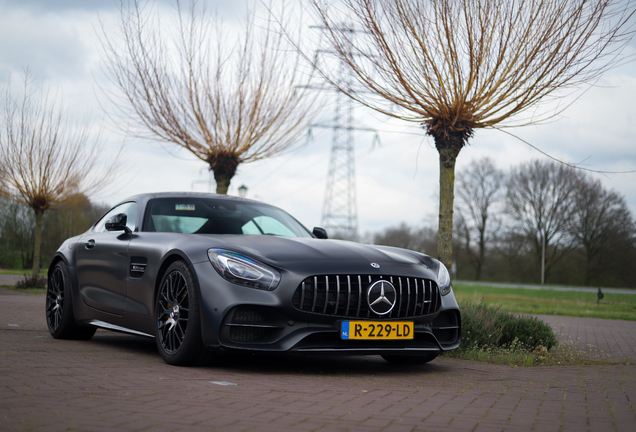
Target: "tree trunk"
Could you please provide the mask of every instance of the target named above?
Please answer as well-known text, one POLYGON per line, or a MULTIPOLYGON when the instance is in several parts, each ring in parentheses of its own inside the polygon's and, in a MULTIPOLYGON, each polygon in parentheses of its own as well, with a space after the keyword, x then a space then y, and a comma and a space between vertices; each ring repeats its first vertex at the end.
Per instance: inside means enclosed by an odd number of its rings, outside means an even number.
POLYGON ((476 281, 480 281, 481 279, 482 270, 483 266, 483 261, 480 259, 477 264, 476 269, 476 274, 475 279, 476 281))
POLYGON ((231 177, 225 176, 222 175, 215 172, 214 175, 216 183, 216 193, 218 194, 222 194, 227 195, 227 194, 231 180, 231 177))
POLYGON ((463 144, 463 140, 458 144, 458 137, 451 136, 450 138, 441 138, 435 137, 436 146, 439 152, 440 166, 440 192, 439 215, 438 242, 438 259, 450 270, 452 268, 453 254, 452 242, 453 238, 453 217, 454 195, 455 167, 456 159, 463 144))
POLYGON ((235 174, 240 161, 237 155, 233 154, 226 154, 223 153, 210 156, 207 160, 211 171, 213 171, 216 184, 216 193, 226 195, 228 191, 231 180, 235 174))
POLYGON ((33 261, 32 276, 34 279, 38 276, 40 264, 40 257, 42 236, 42 232, 43 218, 44 210, 38 209, 34 209, 35 215, 35 236, 33 261))
POLYGON ((482 225, 479 231, 479 251, 476 268, 476 276, 475 280, 479 281, 481 278, 482 270, 485 259, 485 242, 486 244, 485 238, 486 222, 485 218, 482 218, 482 225))

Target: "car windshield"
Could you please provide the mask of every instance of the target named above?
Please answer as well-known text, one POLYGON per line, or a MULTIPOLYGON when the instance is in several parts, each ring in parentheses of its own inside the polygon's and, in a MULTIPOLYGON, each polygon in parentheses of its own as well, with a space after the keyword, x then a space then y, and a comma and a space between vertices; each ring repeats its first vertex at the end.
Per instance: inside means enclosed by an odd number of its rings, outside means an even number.
POLYGON ((277 208, 253 202, 214 198, 188 197, 180 198, 163 198, 149 200, 144 220, 143 231, 150 232, 168 232, 198 234, 233 234, 256 235, 271 235, 289 237, 311 237, 310 233, 301 224, 288 214, 277 208))

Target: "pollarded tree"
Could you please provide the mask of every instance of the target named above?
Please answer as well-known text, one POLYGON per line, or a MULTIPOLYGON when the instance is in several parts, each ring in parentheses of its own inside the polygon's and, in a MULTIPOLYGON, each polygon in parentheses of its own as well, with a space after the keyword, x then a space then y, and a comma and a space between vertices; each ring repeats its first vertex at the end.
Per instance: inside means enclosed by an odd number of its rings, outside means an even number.
POLYGON ((287 37, 274 29, 273 19, 257 20, 254 10, 249 11, 241 34, 237 34, 206 13, 205 4, 198 5, 196 0, 190 0, 189 8, 184 8, 181 1, 176 0, 177 20, 172 28, 160 21, 159 16, 145 0, 121 1, 120 15, 121 39, 117 40, 106 28, 102 29, 102 47, 110 77, 124 98, 116 103, 125 118, 133 122, 131 133, 135 136, 152 140, 158 140, 185 148, 208 165, 215 177, 217 193, 226 194, 239 164, 252 162, 276 155, 293 145, 311 122, 320 105, 315 102, 318 92, 310 91, 311 70, 307 69, 296 50, 289 49, 287 37))
MULTIPOLYGON (((628 22, 634 13, 633 1, 626 0, 342 0, 343 7, 331 7, 329 0, 310 0, 338 58, 345 63, 359 84, 358 89, 339 89, 364 105, 392 117, 419 123, 433 139, 439 154, 440 172, 439 256, 448 267, 452 258, 452 233, 455 163, 459 153, 477 129, 535 124, 557 114, 552 110, 536 116, 538 105, 563 96, 582 85, 592 82, 619 59, 620 52, 633 34, 628 22), (358 31, 354 37, 349 25, 342 26, 342 22, 351 23, 358 31)), ((327 68, 321 71, 333 84, 337 81, 327 68)))
POLYGON ((65 109, 60 102, 41 89, 32 91, 28 73, 24 76, 24 85, 20 91, 14 90, 10 82, 3 94, 0 127, 0 197, 5 197, 33 209, 35 220, 35 227, 33 257, 33 278, 39 272, 43 219, 44 213, 49 210, 66 206, 85 199, 85 195, 104 185, 109 176, 114 175, 116 156, 107 167, 103 162, 111 158, 101 152, 102 148, 89 127, 67 121, 65 109))
POLYGON ((410 226, 402 221, 399 225, 388 227, 382 231, 374 234, 373 239, 373 244, 398 247, 412 250, 424 253, 430 253, 435 247, 435 243, 430 241, 436 237, 435 231, 428 227, 419 228, 410 226))

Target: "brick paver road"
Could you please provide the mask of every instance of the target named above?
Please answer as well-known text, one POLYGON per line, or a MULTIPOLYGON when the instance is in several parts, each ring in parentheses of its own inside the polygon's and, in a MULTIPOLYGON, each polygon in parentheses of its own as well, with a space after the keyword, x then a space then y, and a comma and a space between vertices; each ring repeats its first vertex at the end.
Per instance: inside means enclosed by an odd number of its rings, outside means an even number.
MULTIPOLYGON (((553 367, 515 368, 441 358, 427 365, 407 368, 392 367, 377 357, 320 357, 247 355, 218 366, 199 368, 181 368, 168 366, 161 360, 152 341, 99 330, 91 341, 59 341, 51 338, 44 327, 44 296, 23 294, 0 289, 0 430, 72 430, 227 431, 515 431, 633 431, 636 424, 636 367, 634 363, 599 367, 553 367)), ((577 324, 577 332, 590 327, 577 324)), ((630 352, 622 348, 619 357, 630 352)), ((623 331, 618 323, 613 331, 623 331)))

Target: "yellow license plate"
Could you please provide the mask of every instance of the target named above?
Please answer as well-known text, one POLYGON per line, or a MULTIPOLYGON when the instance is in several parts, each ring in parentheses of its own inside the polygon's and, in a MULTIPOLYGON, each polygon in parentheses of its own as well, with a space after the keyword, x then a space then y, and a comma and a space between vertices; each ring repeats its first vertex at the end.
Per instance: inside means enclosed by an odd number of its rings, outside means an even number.
POLYGON ((343 321, 341 327, 341 339, 347 339, 370 340, 392 340, 413 339, 414 330, 414 326, 413 322, 384 322, 362 321, 343 321))

